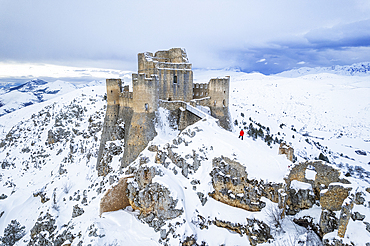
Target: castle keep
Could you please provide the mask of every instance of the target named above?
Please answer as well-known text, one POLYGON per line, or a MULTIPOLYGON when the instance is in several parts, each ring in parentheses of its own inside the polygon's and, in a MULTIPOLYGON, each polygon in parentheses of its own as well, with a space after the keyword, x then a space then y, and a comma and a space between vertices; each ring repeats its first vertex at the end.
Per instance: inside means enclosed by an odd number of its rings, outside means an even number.
POLYGON ((121 166, 124 167, 131 163, 157 134, 155 130, 156 114, 158 107, 163 107, 170 111, 171 122, 175 122, 174 127, 181 130, 204 117, 208 114, 218 119, 221 126, 226 129, 230 128, 229 109, 229 89, 230 77, 212 79, 207 83, 194 84, 192 66, 189 62, 185 50, 177 48, 164 51, 157 51, 155 54, 148 52, 138 54, 138 74, 132 74, 132 92, 128 85, 122 86, 121 79, 106 79, 107 95, 107 109, 98 157, 97 169, 100 175, 106 175, 109 171, 109 165, 104 157, 105 153, 106 142, 124 138, 124 151, 121 166))

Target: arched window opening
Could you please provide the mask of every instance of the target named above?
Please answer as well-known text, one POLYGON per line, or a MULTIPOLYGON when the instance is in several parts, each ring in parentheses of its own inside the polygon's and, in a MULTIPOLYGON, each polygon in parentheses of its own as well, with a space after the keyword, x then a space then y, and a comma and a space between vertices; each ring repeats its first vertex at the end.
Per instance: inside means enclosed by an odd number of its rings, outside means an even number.
POLYGON ((111 95, 113 92, 113 90, 111 90, 111 95))
POLYGON ((216 106, 216 99, 214 102, 214 106, 216 106))
POLYGON ((174 75, 174 84, 177 84, 177 77, 178 76, 174 75))
POLYGON ((226 102, 224 98, 223 101, 223 107, 226 107, 226 102))
POLYGON ((148 111, 149 107, 148 103, 145 103, 145 110, 148 111))

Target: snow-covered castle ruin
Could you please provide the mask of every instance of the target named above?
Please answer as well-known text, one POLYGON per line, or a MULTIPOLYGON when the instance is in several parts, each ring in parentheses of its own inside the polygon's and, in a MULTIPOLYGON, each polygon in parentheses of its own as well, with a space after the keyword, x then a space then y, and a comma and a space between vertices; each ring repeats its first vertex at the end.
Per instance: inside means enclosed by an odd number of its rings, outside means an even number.
POLYGON ((109 166, 104 156, 107 141, 123 139, 125 146, 121 166, 124 167, 131 163, 156 135, 155 126, 158 108, 162 107, 170 110, 171 121, 175 122, 174 127, 181 130, 203 118, 210 115, 218 119, 221 126, 226 129, 230 129, 229 104, 229 89, 230 77, 210 79, 209 83, 193 83, 193 76, 192 65, 188 60, 185 49, 174 48, 164 51, 157 51, 155 54, 148 52, 138 54, 138 73, 132 74, 132 92, 128 85, 122 86, 121 79, 106 79, 107 97, 107 109, 98 157, 97 169, 100 175, 106 175, 109 170, 109 166))

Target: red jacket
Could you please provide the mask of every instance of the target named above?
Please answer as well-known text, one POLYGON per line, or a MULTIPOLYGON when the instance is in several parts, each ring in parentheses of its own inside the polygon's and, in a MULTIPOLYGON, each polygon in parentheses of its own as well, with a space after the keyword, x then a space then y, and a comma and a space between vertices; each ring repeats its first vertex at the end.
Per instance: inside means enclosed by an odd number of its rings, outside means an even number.
POLYGON ((244 136, 244 131, 242 129, 240 132, 240 136, 244 136))

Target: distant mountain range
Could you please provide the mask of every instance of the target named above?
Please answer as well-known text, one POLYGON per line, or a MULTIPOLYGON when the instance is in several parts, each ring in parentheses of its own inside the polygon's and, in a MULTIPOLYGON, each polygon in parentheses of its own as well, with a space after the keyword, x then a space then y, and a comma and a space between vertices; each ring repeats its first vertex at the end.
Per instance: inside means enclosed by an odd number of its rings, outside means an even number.
POLYGON ((0 116, 7 114, 16 110, 33 104, 42 102, 63 94, 70 92, 76 89, 76 86, 70 83, 58 80, 54 82, 49 82, 39 79, 35 79, 20 85, 10 87, 6 87, 0 88, 0 116))
MULTIPOLYGON (((87 84, 75 85, 71 83, 59 80, 53 82, 49 82, 39 79, 35 79, 19 85, 15 85, 11 83, 1 83, 0 88, 0 117, 16 110, 33 104, 42 102, 69 92, 78 88, 86 86, 101 85, 105 83, 102 81, 94 81, 87 84)), ((278 76, 293 78, 311 74, 327 73, 348 76, 370 76, 370 62, 365 62, 363 63, 357 63, 350 65, 341 66, 337 65, 329 67, 317 67, 313 68, 305 67, 294 69, 276 74, 278 76)))
POLYGON ((282 72, 278 74, 277 75, 285 77, 297 77, 309 74, 328 73, 329 73, 348 76, 363 76, 370 75, 370 62, 365 62, 361 63, 357 63, 350 65, 341 66, 337 65, 329 67, 314 67, 316 68, 304 67, 300 68, 282 72))

